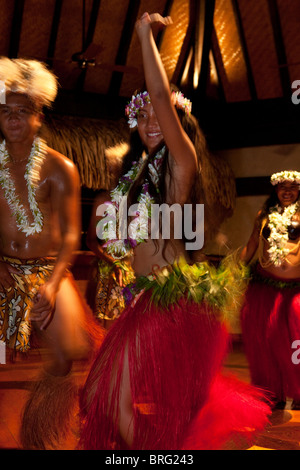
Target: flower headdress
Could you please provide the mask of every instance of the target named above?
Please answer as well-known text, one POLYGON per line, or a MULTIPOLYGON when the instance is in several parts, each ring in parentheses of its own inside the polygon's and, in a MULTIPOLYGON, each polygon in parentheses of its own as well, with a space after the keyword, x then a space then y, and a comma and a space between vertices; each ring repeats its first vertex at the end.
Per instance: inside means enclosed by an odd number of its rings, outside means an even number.
MULTIPOLYGON (((0 70, 1 94, 8 92, 25 94, 36 104, 41 107, 46 106, 50 106, 55 99, 57 94, 57 80, 54 74, 42 63, 36 60, 14 59, 10 59, 6 57, 0 57, 0 70)), ((3 96, 1 101, 3 104, 3 96)))
POLYGON ((141 108, 143 108, 146 104, 151 102, 149 93, 145 91, 136 95, 133 95, 131 101, 126 105, 125 110, 125 114, 128 118, 128 123, 130 128, 133 128, 137 126, 137 117, 141 108))
POLYGON ((188 115, 191 113, 192 107, 192 102, 188 99, 184 97, 183 92, 182 94, 179 90, 178 92, 173 91, 171 97, 172 102, 175 106, 177 109, 181 109, 183 111, 188 115))
MULTIPOLYGON (((133 95, 131 101, 126 105, 125 110, 125 114, 128 118, 128 123, 130 128, 133 128, 137 126, 137 117, 139 113, 141 108, 143 108, 146 104, 151 103, 150 94, 146 91, 143 92, 136 95, 133 95)), ((175 107, 184 111, 188 115, 191 113, 192 105, 191 101, 185 97, 181 92, 177 92, 173 91, 171 95, 171 100, 175 107)))
POLYGON ((300 186, 300 172, 296 171, 280 171, 282 172, 274 173, 271 177, 271 183, 273 186, 283 182, 287 181, 299 184, 300 186))

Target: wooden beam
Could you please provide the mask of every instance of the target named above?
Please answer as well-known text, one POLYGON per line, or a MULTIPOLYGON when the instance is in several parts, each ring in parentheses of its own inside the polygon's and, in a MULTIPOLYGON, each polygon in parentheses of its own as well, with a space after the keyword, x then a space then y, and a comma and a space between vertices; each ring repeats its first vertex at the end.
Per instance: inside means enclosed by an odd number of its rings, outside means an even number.
MULTIPOLYGON (((89 20, 88 30, 85 36, 85 0, 81 0, 83 1, 82 7, 82 53, 84 54, 85 51, 92 42, 97 22, 97 19, 100 7, 101 0, 93 0, 93 2, 89 20)), ((76 89, 79 93, 83 92, 85 79, 86 79, 87 69, 88 68, 84 68, 80 73, 79 77, 78 77, 76 85, 76 89)))
POLYGON ((47 62, 50 67, 52 67, 53 62, 52 58, 54 58, 55 51, 58 32, 63 2, 63 0, 56 0, 52 22, 50 37, 48 46, 48 50, 47 55, 48 59, 47 62))
POLYGON ((270 176, 259 176, 257 177, 244 177, 236 178, 236 191, 238 197, 253 196, 259 196, 263 195, 266 196, 270 194, 272 187, 270 181, 270 176))
POLYGON ((223 82, 222 81, 222 76, 221 76, 219 63, 223 64, 222 65, 223 71, 224 74, 224 68, 222 56, 219 46, 217 35, 214 27, 213 26, 212 37, 212 47, 211 51, 213 58, 216 71, 218 79, 218 97, 221 103, 225 103, 226 99, 223 82))
POLYGON ((283 96, 290 98, 291 88, 291 82, 289 74, 289 71, 287 67, 281 67, 288 62, 287 61, 284 43, 281 26, 279 13, 277 5, 276 0, 268 0, 268 4, 272 26, 277 56, 279 72, 282 88, 283 96))
POLYGON ((196 91, 197 99, 204 99, 206 94, 206 90, 209 71, 209 54, 211 49, 215 3, 215 0, 201 0, 196 2, 196 23, 195 42, 193 86, 196 91))
POLYGON ((84 38, 85 40, 85 44, 83 44, 83 51, 92 43, 94 34, 96 27, 98 14, 100 8, 101 0, 94 0, 93 3, 89 21, 89 23, 86 37, 84 38))
MULTIPOLYGON (((175 0, 167 0, 165 5, 164 10, 162 14, 163 17, 170 16, 170 14, 174 1, 175 0)), ((164 29, 158 32, 156 39, 156 43, 159 51, 163 40, 163 36, 165 32, 166 29, 164 29)))
POLYGON ((9 50, 9 58, 17 58, 18 56, 19 47, 21 32, 22 22, 25 0, 14 0, 14 6, 12 26, 10 39, 9 50))
POLYGON ((247 77, 249 88, 250 94, 252 99, 255 100, 257 99, 257 95, 255 81, 252 73, 252 69, 249 57, 247 45, 243 27, 240 9, 238 4, 238 0, 231 0, 235 17, 237 27, 243 56, 245 62, 247 73, 247 77))
MULTIPOLYGON (((194 10, 194 1, 192 0, 190 1, 189 16, 189 20, 188 27, 186 33, 180 53, 172 79, 172 83, 173 83, 183 90, 184 89, 181 83, 182 78, 191 50, 194 40, 195 22, 194 24, 195 19, 194 10)), ((187 84, 187 90, 189 87, 187 84)))
MULTIPOLYGON (((129 3, 119 45, 118 51, 116 57, 116 65, 126 65, 126 61, 129 49, 137 18, 140 6, 141 0, 130 0, 129 3)), ((115 71, 112 75, 110 84, 108 92, 109 95, 119 95, 121 85, 123 76, 122 72, 115 71)))

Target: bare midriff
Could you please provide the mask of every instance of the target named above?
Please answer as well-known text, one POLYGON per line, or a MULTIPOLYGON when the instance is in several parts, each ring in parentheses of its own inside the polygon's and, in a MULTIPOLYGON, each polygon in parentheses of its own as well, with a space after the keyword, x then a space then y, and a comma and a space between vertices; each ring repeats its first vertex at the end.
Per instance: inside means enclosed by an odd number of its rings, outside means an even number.
POLYGON ((263 260, 262 267, 265 272, 270 274, 275 277, 288 280, 300 279, 300 240, 299 238, 296 240, 287 242, 286 248, 289 249, 289 253, 286 257, 282 262, 280 266, 276 266, 272 263, 269 260, 268 250, 269 246, 268 242, 263 238, 263 260))

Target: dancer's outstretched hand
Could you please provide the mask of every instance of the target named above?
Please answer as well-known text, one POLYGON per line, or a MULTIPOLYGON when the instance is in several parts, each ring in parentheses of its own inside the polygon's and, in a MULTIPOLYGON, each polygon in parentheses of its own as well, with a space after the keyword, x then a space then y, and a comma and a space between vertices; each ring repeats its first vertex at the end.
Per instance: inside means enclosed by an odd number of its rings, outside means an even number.
POLYGON ((149 15, 151 22, 151 24, 157 23, 164 27, 168 26, 172 24, 173 24, 172 18, 169 16, 163 17, 158 13, 154 13, 149 15))
POLYGON ((142 33, 143 30, 148 29, 153 26, 157 26, 161 29, 168 26, 172 24, 173 22, 170 16, 164 17, 157 13, 148 14, 146 11, 136 23, 136 29, 138 34, 142 33))

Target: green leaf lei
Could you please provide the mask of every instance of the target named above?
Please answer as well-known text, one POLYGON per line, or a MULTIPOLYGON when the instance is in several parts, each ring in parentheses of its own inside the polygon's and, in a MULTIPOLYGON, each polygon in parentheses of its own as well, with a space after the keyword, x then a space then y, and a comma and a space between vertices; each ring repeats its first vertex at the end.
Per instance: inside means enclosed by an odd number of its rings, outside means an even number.
POLYGON ((234 326, 237 324, 244 295, 250 279, 250 268, 237 260, 237 253, 232 253, 224 258, 217 267, 207 262, 196 263, 190 266, 183 257, 172 264, 156 270, 151 275, 138 277, 136 282, 129 286, 125 287, 124 293, 127 303, 130 303, 135 296, 142 291, 146 292, 151 291, 150 302, 163 308, 170 308, 171 305, 178 302, 180 298, 185 297, 189 300, 198 303, 204 302, 212 307, 214 312, 218 312, 221 319, 234 326))

